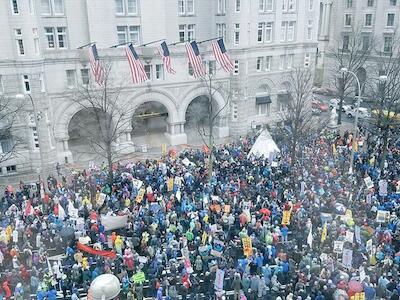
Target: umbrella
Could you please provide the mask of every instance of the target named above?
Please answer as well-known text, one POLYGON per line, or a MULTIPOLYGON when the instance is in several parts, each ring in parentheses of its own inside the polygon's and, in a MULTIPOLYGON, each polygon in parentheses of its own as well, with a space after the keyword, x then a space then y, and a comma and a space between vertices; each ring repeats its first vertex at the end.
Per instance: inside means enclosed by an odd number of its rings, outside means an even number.
POLYGON ((355 295, 355 294, 363 291, 363 287, 361 283, 358 281, 353 280, 348 283, 348 291, 347 291, 349 296, 351 297, 351 296, 355 295))
POLYGON ((66 238, 74 235, 75 231, 75 229, 71 227, 65 227, 61 229, 59 233, 60 237, 66 238))

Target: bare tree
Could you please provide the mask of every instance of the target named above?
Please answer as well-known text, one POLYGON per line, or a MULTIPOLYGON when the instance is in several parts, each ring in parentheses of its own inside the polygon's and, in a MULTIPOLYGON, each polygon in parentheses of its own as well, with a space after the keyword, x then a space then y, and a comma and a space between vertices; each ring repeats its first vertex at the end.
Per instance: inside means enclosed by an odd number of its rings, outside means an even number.
POLYGON ((104 64, 104 80, 101 86, 91 82, 87 85, 82 86, 73 97, 73 101, 81 106, 88 114, 88 120, 93 121, 92 126, 83 121, 78 124, 73 124, 78 127, 82 138, 85 138, 92 150, 107 161, 108 169, 108 181, 111 186, 113 182, 113 174, 112 165, 121 153, 115 147, 120 137, 124 132, 128 131, 131 126, 131 118, 133 110, 120 102, 119 100, 121 88, 112 86, 111 74, 111 64, 104 64))
POLYGON ((371 85, 371 92, 374 98, 371 107, 372 111, 370 123, 374 129, 374 133, 379 135, 381 139, 380 147, 379 168, 383 172, 387 154, 388 141, 391 136, 391 132, 397 132, 400 126, 400 48, 399 44, 400 40, 400 35, 394 34, 391 39, 387 39, 380 45, 384 45, 384 49, 375 49, 376 61, 377 65, 375 73, 376 75, 371 85))
POLYGON ((340 99, 339 106, 338 125, 341 125, 341 113, 344 99, 350 95, 354 90, 354 78, 349 72, 339 72, 343 67, 350 71, 357 73, 365 64, 369 56, 374 44, 374 39, 372 35, 368 36, 363 33, 359 27, 352 27, 350 32, 341 34, 335 41, 334 45, 330 50, 329 48, 327 55, 334 62, 329 70, 331 74, 331 80, 337 92, 337 98, 340 99))
POLYGON ((294 165, 297 157, 298 147, 301 141, 305 139, 316 130, 316 119, 311 110, 311 103, 313 83, 313 77, 310 71, 304 68, 294 68, 287 78, 286 77, 288 84, 287 88, 288 96, 288 100, 280 114, 281 126, 278 126, 278 131, 288 143, 290 152, 292 165, 294 165))
POLYGON ((8 98, 4 96, 0 96, 0 141, 1 145, 0 160, 0 164, 8 160, 14 156, 18 154, 18 150, 19 146, 23 144, 23 140, 21 139, 21 135, 19 134, 18 125, 19 122, 18 117, 26 114, 23 114, 23 103, 17 99, 8 98))
POLYGON ((202 78, 202 84, 206 91, 205 95, 201 97, 199 103, 193 103, 192 107, 188 109, 187 116, 188 123, 194 125, 204 144, 208 149, 208 176, 210 181, 212 176, 214 159, 213 155, 215 144, 215 128, 218 122, 218 119, 229 103, 231 96, 230 92, 227 92, 222 82, 215 79, 214 75, 208 74, 202 78), (215 107, 215 94, 218 92, 225 95, 225 101, 223 106, 218 108, 215 107))

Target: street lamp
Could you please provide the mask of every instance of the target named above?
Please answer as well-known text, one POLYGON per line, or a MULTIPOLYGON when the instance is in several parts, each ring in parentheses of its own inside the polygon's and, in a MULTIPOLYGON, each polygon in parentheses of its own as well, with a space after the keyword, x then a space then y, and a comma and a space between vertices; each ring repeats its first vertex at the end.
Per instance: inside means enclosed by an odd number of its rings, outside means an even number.
POLYGON ((35 102, 30 94, 18 94, 14 96, 17 99, 26 99, 26 95, 27 95, 30 100, 32 105, 35 123, 36 127, 36 131, 39 145, 39 147, 40 165, 38 169, 39 183, 41 183, 41 178, 40 174, 41 172, 41 168, 43 164, 43 159, 42 146, 40 143, 40 138, 38 122, 41 120, 42 116, 41 117, 41 112, 36 110, 35 102))
POLYGON ((353 174, 354 154, 354 140, 357 144, 358 132, 358 124, 359 112, 361 97, 361 89, 360 82, 356 74, 346 68, 341 68, 340 72, 343 74, 348 73, 355 77, 356 81, 357 81, 358 91, 358 95, 356 103, 356 110, 354 126, 354 137, 352 143, 353 143, 351 153, 350 161, 349 174, 353 174))

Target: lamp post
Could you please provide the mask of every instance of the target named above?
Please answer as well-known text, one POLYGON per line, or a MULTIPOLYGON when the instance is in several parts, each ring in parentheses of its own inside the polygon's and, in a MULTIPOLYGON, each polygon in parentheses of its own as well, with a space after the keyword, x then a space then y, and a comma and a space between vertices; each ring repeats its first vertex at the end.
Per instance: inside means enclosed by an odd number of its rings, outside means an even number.
POLYGON ((360 82, 356 74, 346 68, 341 68, 340 72, 343 74, 348 73, 355 77, 355 78, 357 82, 358 90, 358 95, 356 105, 356 111, 354 125, 354 132, 353 143, 351 153, 350 161, 349 174, 353 174, 354 154, 354 141, 357 142, 358 134, 358 124, 359 112, 361 97, 361 87, 360 82))
POLYGON ((15 95, 16 100, 17 99, 26 99, 26 95, 27 95, 32 105, 37 135, 39 146, 40 165, 38 169, 39 182, 41 185, 41 177, 40 172, 41 174, 41 168, 43 164, 43 159, 42 146, 40 143, 39 125, 38 123, 41 119, 42 118, 40 112, 37 111, 35 103, 31 95, 29 94, 19 94, 15 95))

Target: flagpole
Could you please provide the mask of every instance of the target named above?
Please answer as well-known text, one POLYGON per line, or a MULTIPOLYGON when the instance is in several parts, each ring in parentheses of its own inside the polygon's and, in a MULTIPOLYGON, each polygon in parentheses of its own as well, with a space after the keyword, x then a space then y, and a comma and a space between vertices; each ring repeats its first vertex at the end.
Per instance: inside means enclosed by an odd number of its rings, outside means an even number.
POLYGON ((197 43, 197 44, 201 44, 202 43, 211 41, 219 39, 222 39, 222 37, 217 37, 213 38, 205 40, 198 42, 197 43))
POLYGON ((168 44, 168 46, 172 46, 183 43, 188 42, 186 41, 182 41, 184 42, 180 41, 178 42, 168 44))
POLYGON ((83 49, 83 48, 91 45, 97 43, 95 42, 90 42, 90 43, 83 45, 77 48, 78 49, 83 49))
MULTIPOLYGON (((136 49, 138 47, 144 47, 148 45, 162 41, 164 41, 167 39, 161 39, 153 41, 147 43, 136 46, 135 45, 136 49)), ((126 45, 133 42, 129 41, 127 42, 122 43, 115 45, 111 46, 110 48, 117 48, 119 46, 126 45)))

